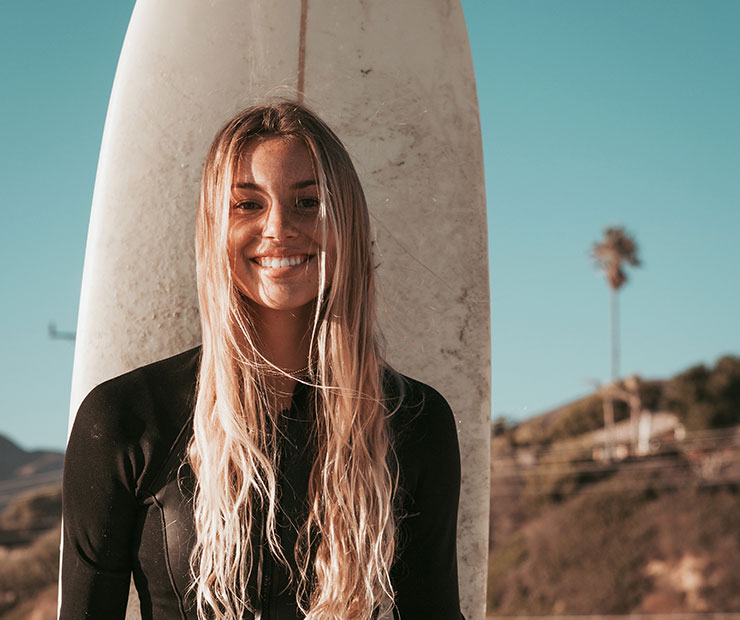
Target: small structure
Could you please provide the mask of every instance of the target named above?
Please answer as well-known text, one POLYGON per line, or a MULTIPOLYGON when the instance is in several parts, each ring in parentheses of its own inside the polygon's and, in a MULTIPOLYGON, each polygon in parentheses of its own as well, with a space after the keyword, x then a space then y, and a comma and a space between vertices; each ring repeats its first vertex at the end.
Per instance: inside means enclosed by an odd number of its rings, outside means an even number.
MULTIPOLYGON (((638 456, 645 456, 658 452, 663 442, 679 441, 685 438, 686 432, 684 427, 675 414, 668 412, 652 412, 648 410, 641 410, 638 416, 636 426, 632 418, 615 424, 613 428, 613 433, 610 444, 614 447, 613 458, 621 461, 631 455, 638 456), (635 442, 635 425, 637 428, 637 441, 635 442)), ((603 428, 583 435, 582 440, 591 444, 592 459, 600 461, 606 459, 607 431, 603 428)))

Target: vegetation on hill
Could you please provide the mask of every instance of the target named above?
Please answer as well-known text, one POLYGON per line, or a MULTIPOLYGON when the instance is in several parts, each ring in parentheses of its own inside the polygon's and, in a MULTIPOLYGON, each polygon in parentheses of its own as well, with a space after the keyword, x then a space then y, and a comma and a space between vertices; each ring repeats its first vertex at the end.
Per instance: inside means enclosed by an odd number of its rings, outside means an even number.
MULTIPOLYGON (((643 408, 654 411, 660 410, 670 411, 676 414, 689 431, 722 428, 740 424, 740 356, 725 356, 718 359, 712 368, 702 365, 695 366, 666 381, 649 381, 639 380, 639 394, 643 408)), ((603 403, 599 394, 592 394, 547 413, 530 419, 512 427, 504 427, 504 421, 497 421, 498 434, 508 434, 511 441, 517 445, 531 445, 544 446, 602 428, 603 424, 603 403)), ((614 402, 615 421, 620 421, 630 417, 626 403, 614 402)), ((618 386, 624 388, 624 383, 619 381, 618 386)))
POLYGON ((43 617, 54 618, 55 605, 52 605, 58 573, 61 509, 61 489, 59 485, 50 485, 30 491, 19 497, 0 513, 0 619, 5 620, 26 618, 39 616, 45 609, 43 617))
POLYGON ((494 548, 489 558, 488 611, 499 615, 660 613, 709 611, 740 612, 740 514, 737 510, 738 484, 711 485, 692 472, 687 462, 682 467, 644 470, 637 477, 634 471, 625 470, 550 508, 512 533, 494 548))
POLYGON ((724 356, 717 360, 713 368, 709 368, 704 365, 697 365, 678 375, 665 383, 661 397, 661 408, 675 412, 689 430, 698 430, 718 428, 740 425, 740 357, 732 356, 724 356))
MULTIPOLYGON (((512 429, 511 437, 516 445, 527 445, 548 446, 554 442, 595 430, 603 427, 603 408, 601 399, 598 395, 594 394, 578 400, 545 415, 533 418, 512 429)), ((629 414, 626 405, 620 402, 615 404, 615 421, 620 421, 627 418, 629 414)))
POLYGON ((61 488, 58 484, 45 486, 25 493, 16 499, 13 503, 0 513, 0 544, 14 544, 14 540, 21 539, 28 541, 34 539, 38 534, 57 526, 61 517, 61 488))
POLYGON ((56 583, 58 578, 58 571, 60 536, 60 527, 58 526, 38 537, 31 545, 19 548, 7 549, 0 547, 0 616, 4 619, 6 614, 15 607, 22 605, 56 583))

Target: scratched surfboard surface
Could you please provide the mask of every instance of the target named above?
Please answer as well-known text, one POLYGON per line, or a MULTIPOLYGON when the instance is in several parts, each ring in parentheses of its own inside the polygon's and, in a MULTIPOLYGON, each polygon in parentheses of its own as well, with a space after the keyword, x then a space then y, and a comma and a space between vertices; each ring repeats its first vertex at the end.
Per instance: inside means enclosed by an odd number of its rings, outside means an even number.
MULTIPOLYGON (((71 418, 87 392, 98 383, 133 368, 194 346, 200 341, 193 244, 195 215, 202 164, 208 145, 218 127, 238 110, 272 97, 294 98, 311 106, 337 131, 352 155, 366 191, 373 221, 380 288, 380 324, 388 344, 388 359, 398 370, 435 386, 449 401, 457 417, 463 470, 458 532, 458 560, 463 612, 469 620, 484 619, 487 556, 490 392, 489 309, 484 183, 476 89, 465 23, 457 0, 137 0, 119 61, 106 122, 93 201, 83 277, 71 400, 71 418)), ((132 619, 138 615, 135 601, 128 610, 132 619)))

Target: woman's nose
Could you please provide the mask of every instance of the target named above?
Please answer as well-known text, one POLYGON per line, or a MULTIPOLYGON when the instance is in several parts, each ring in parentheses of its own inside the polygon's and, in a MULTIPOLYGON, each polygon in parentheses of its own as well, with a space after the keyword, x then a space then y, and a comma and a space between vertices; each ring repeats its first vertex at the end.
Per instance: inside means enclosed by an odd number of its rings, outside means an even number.
POLYGON ((275 202, 268 208, 263 225, 262 235, 267 238, 280 239, 293 237, 297 235, 297 231, 294 224, 291 208, 282 203, 275 202))

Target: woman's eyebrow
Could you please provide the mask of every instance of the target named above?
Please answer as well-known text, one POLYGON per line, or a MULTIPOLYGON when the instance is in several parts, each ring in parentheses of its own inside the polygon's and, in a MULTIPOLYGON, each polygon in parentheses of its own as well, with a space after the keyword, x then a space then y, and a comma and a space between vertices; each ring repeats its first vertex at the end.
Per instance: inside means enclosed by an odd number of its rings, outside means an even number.
MULTIPOLYGON (((243 189, 260 190, 261 188, 258 184, 251 182, 240 182, 232 184, 232 189, 243 189)), ((316 181, 313 179, 305 179, 307 180, 300 181, 292 185, 292 189, 301 189, 312 186, 317 185, 316 181)))
POLYGON ((258 190, 261 188, 256 183, 250 182, 240 182, 232 184, 232 189, 247 189, 258 190))
POLYGON ((291 187, 294 189, 302 189, 310 186, 317 185, 316 181, 313 179, 309 179, 301 181, 300 181, 296 183, 291 187))

